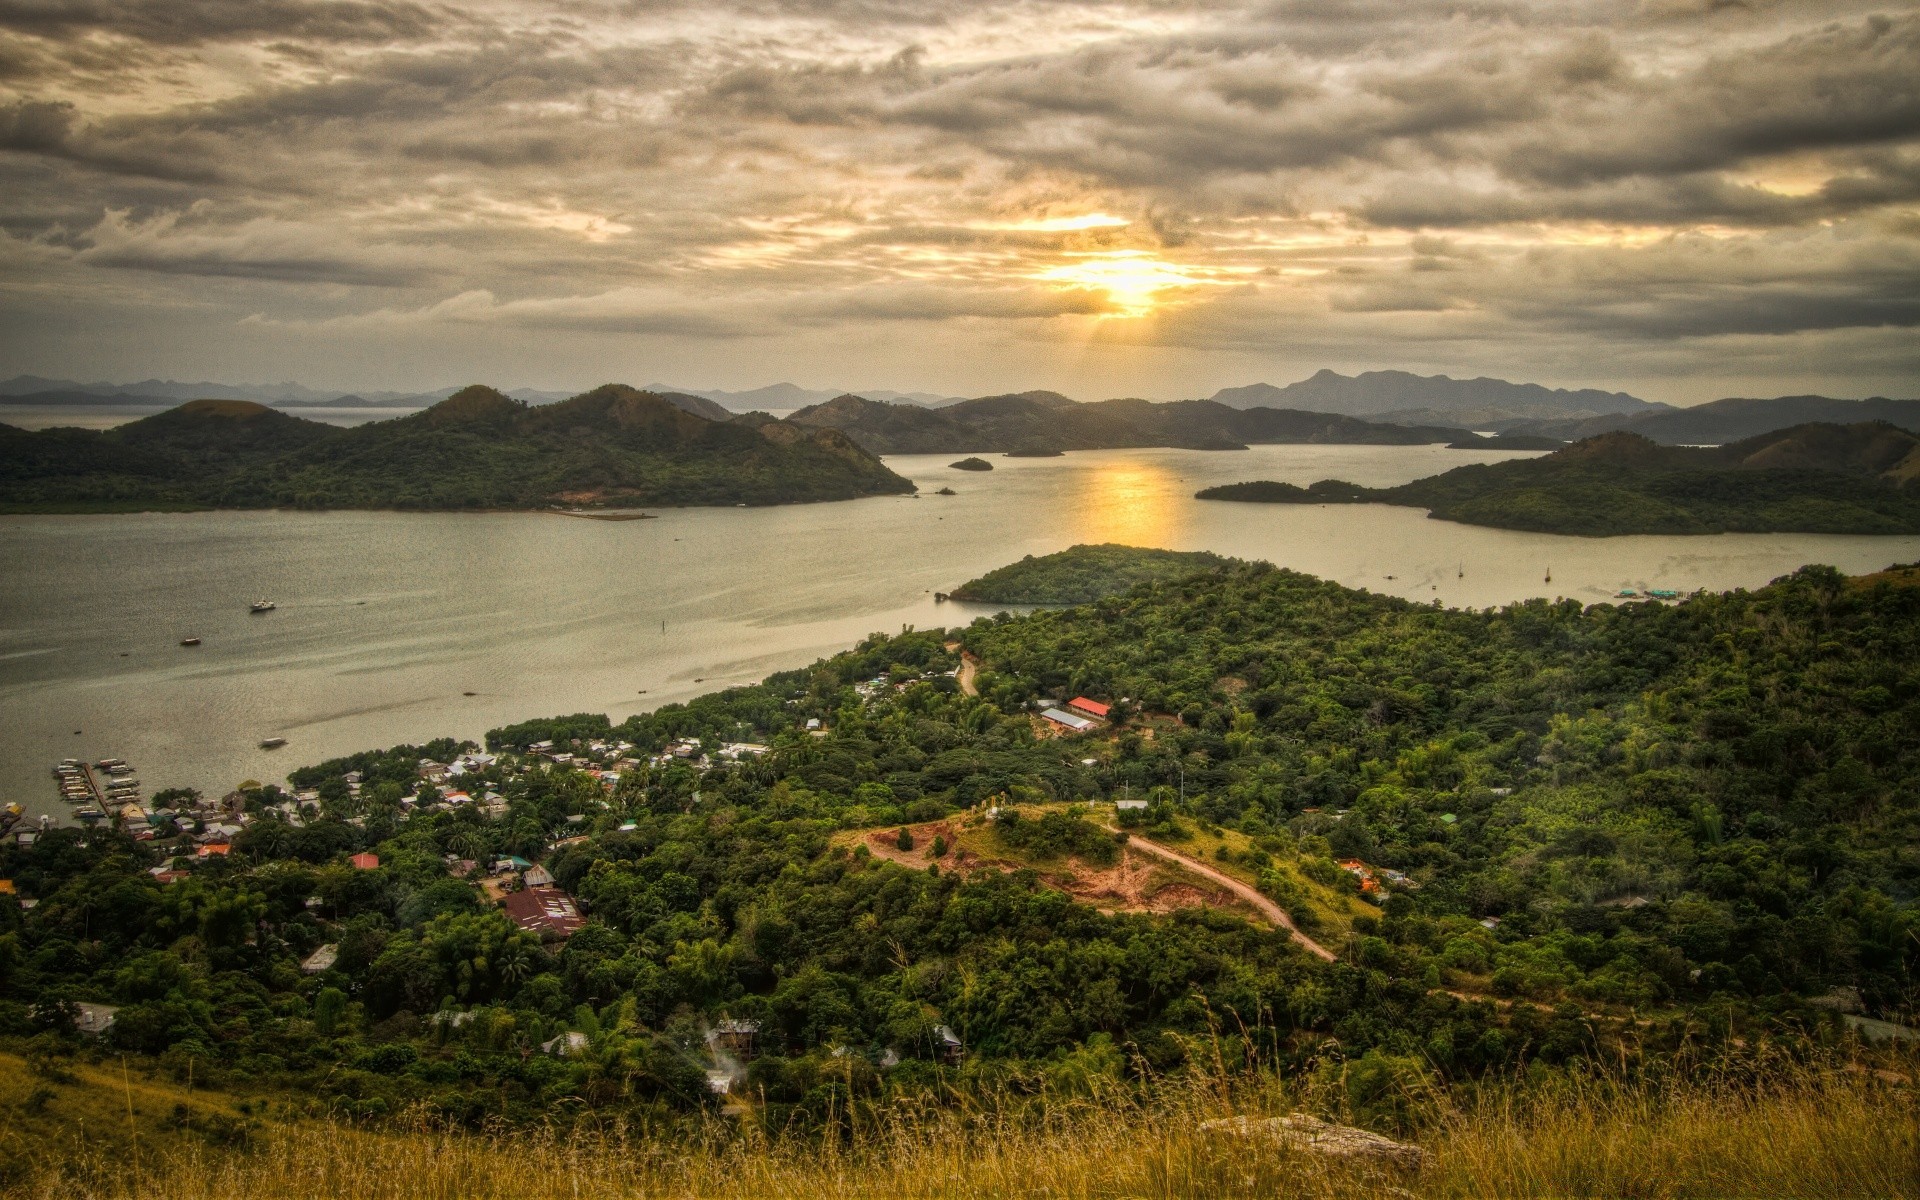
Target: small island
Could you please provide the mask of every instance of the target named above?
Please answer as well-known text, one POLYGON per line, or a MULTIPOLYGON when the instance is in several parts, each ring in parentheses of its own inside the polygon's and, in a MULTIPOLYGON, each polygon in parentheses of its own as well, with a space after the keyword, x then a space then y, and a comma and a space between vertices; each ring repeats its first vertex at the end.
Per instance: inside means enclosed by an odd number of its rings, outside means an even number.
POLYGON ((912 493, 913 485, 839 430, 792 424, 759 414, 718 418, 654 393, 611 384, 557 403, 530 405, 478 384, 414 415, 344 429, 244 401, 200 400, 105 431, 59 428, 28 432, 0 424, 0 511, 61 513, 260 508, 454 510, 636 508, 642 506, 765 505, 912 493))
POLYGON ((986 472, 994 469, 990 462, 977 456, 971 456, 949 464, 950 469, 974 472, 986 472))
POLYGON ((1719 447, 1663 447, 1637 434, 1617 432, 1589 438, 1539 458, 1466 466, 1396 487, 1372 488, 1337 480, 1323 480, 1306 487, 1274 481, 1254 481, 1203 489, 1196 499, 1285 504, 1380 503, 1427 508, 1433 518, 1500 528, 1588 536, 1637 534, 1798 533, 1888 535, 1920 533, 1920 437, 1882 421, 1850 425, 1808 424, 1719 447))
POLYGON ((1207 552, 1180 552, 1112 544, 1082 545, 1049 555, 1028 557, 963 584, 950 595, 955 600, 1001 604, 1078 605, 1126 592, 1139 585, 1229 566, 1234 560, 1207 552))

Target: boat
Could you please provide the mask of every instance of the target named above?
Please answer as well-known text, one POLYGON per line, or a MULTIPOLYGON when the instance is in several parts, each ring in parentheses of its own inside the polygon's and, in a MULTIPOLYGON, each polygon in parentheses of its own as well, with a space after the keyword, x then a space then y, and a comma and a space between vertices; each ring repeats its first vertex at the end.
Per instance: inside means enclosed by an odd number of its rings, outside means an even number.
POLYGON ((7 804, 4 808, 0 808, 0 834, 10 831, 24 816, 24 810, 22 805, 16 802, 7 804))
POLYGON ((1666 600, 1679 598, 1680 593, 1676 590, 1668 589, 1648 589, 1647 595, 1656 599, 1666 600))
POLYGON ((286 738, 277 736, 264 739, 259 743, 259 748, 269 750, 278 748, 283 746, 288 743, 286 738))
POLYGON ((1639 593, 1633 589, 1624 589, 1616 592, 1616 598, 1621 599, 1629 599, 1638 598, 1639 593))
POLYGON ((250 606, 250 612, 256 614, 262 613, 274 610, 277 605, 273 602, 268 600, 254 601, 250 606))
POLYGON ((202 639, 198 636, 185 638, 180 640, 179 645, 186 647, 195 647, 202 644, 202 639))
POLYGON ((1552 580, 1551 569, 1549 567, 1546 572, 1544 581, 1551 584, 1552 580))

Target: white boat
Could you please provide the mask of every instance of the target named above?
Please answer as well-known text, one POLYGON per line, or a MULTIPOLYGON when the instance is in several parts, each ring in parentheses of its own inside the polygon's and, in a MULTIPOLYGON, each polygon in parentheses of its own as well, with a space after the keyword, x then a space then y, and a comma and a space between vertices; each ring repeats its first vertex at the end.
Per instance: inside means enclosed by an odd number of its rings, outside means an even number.
POLYGON ((275 749, 284 746, 288 740, 283 737, 276 737, 265 738, 259 743, 260 749, 275 749))
POLYGON ((262 613, 274 610, 277 606, 274 602, 267 600, 253 602, 250 606, 250 612, 255 614, 262 613))

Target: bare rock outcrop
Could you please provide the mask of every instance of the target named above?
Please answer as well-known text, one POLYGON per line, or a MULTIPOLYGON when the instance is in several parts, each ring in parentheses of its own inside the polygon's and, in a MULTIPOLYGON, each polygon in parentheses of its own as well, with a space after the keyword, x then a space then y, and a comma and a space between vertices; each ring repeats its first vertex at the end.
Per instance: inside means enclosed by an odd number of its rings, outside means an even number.
POLYGON ((1421 1167, 1427 1155, 1421 1147, 1397 1141, 1363 1129, 1333 1124, 1307 1114, 1295 1113, 1284 1117, 1254 1118, 1243 1116, 1210 1120, 1202 1123, 1201 1128, 1205 1132, 1254 1140, 1266 1140, 1334 1158, 1371 1160, 1411 1169, 1421 1167))

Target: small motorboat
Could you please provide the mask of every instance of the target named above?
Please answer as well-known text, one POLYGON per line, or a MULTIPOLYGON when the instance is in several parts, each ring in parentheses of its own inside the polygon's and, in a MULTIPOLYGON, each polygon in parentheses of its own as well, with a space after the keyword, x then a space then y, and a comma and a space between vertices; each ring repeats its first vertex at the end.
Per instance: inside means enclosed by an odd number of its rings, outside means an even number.
POLYGON ((276 604, 268 600, 254 601, 250 606, 250 612, 256 614, 272 611, 276 608, 276 604))
POLYGON ((195 636, 186 638, 180 640, 179 644, 183 647, 196 647, 202 645, 202 638, 195 636))
POLYGON ((287 738, 275 736, 264 739, 259 743, 259 748, 269 750, 279 748, 287 744, 287 738))

